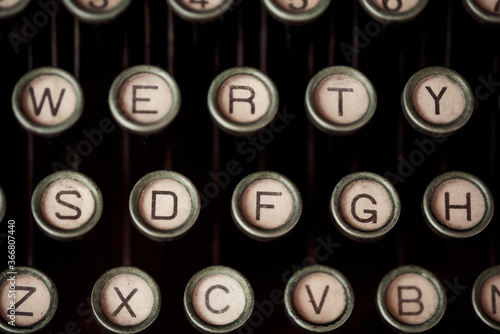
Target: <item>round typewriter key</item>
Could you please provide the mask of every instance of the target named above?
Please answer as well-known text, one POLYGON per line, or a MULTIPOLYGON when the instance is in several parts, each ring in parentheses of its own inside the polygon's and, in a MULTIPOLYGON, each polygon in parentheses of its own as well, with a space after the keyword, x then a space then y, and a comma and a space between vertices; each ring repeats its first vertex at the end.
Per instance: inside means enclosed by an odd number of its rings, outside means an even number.
POLYGON ((466 124, 472 114, 474 107, 474 103, 472 91, 465 79, 456 72, 450 69, 442 67, 429 67, 419 71, 410 78, 405 87, 402 94, 402 107, 404 115, 410 124, 417 130, 424 134, 437 137, 447 136, 453 134, 466 124))
POLYGON ((1 223, 5 215, 6 209, 6 200, 5 195, 1 187, 0 190, 0 221, 1 223))
POLYGON ((205 23, 214 21, 218 18, 220 18, 233 6, 234 0, 167 0, 174 13, 185 20, 197 23, 205 23))
POLYGON ((196 188, 189 179, 178 173, 172 171, 162 170, 147 174, 136 183, 130 195, 129 206, 132 221, 141 233, 151 239, 159 241, 168 241, 176 239, 188 232, 195 222, 199 214, 200 208, 200 198, 196 188))
POLYGON ((139 333, 149 327, 155 320, 159 313, 161 305, 161 292, 155 280, 147 273, 135 267, 124 266, 112 269, 104 273, 95 284, 92 291, 91 302, 94 315, 100 325, 112 333, 139 333))
POLYGON ((380 22, 392 24, 393 23, 406 23, 416 18, 425 8, 429 0, 360 0, 360 3, 363 8, 371 17, 380 22))
POLYGON ((31 206, 34 217, 39 227, 44 233, 53 238, 58 240, 69 241, 81 238, 90 232, 100 219, 102 212, 103 204, 102 195, 98 187, 95 182, 85 175, 74 171, 58 171, 46 177, 38 184, 33 193, 31 206))
POLYGON ((41 331, 52 319, 56 311, 58 304, 58 296, 56 288, 51 279, 42 272, 32 267, 16 267, 11 270, 7 270, 0 273, 0 306, 2 310, 0 314, 0 329, 5 333, 32 333, 41 331))
POLYGON ((399 267, 389 272, 382 280, 377 289, 377 298, 376 305, 379 313, 384 321, 399 331, 411 333, 419 333, 430 329, 436 325, 442 317, 445 311, 447 302, 444 288, 436 276, 427 270, 417 266, 409 265, 399 267))
POLYGON ((12 96, 12 104, 15 116, 23 128, 38 135, 48 137, 53 137, 58 135, 65 131, 75 124, 81 116, 83 107, 83 94, 79 84, 75 78, 70 74, 62 69, 51 67, 43 67, 30 71, 21 77, 14 88, 12 96))
POLYGON ((309 23, 317 19, 320 15, 324 13, 330 4, 330 0, 263 0, 263 3, 270 15, 276 19, 286 24, 295 25, 300 25, 309 23))
POLYGON ((138 65, 125 70, 115 79, 110 89, 108 102, 111 110, 112 115, 116 122, 131 133, 139 135, 151 135, 159 133, 163 130, 174 120, 178 113, 181 102, 181 97, 179 88, 176 82, 167 72, 160 68, 148 65, 138 65))
POLYGON ((496 266, 488 269, 481 273, 478 278, 477 278, 472 291, 472 295, 473 307, 478 318, 493 330, 500 331, 500 266, 496 266))
POLYGON ((130 4, 131 0, 62 0, 67 9, 80 20, 86 23, 97 24, 108 23, 114 20, 125 11, 130 4))
POLYGON ((218 75, 213 81, 209 89, 208 96, 208 104, 210 112, 212 118, 220 129, 230 134, 238 136, 249 136, 257 132, 269 124, 274 118, 277 112, 279 102, 279 98, 277 88, 269 77, 260 71, 256 69, 248 67, 236 67, 227 70, 218 75))
POLYGON ((462 0, 463 4, 468 13, 475 19, 482 24, 489 25, 496 25, 500 24, 500 2, 497 0, 462 0))
POLYGON ((428 186, 425 192, 422 203, 422 209, 425 220, 431 229, 437 234, 444 237, 457 238, 464 238, 471 237, 481 232, 489 223, 492 217, 494 209, 494 202, 493 197, 486 185, 481 180, 470 174, 458 171, 445 173, 435 178, 428 186))
POLYGON ((246 177, 238 184, 233 193, 231 204, 231 213, 234 221, 239 229, 244 233, 256 240, 265 241, 273 240, 283 236, 290 232, 299 220, 302 209, 302 202, 299 190, 289 179, 279 173, 268 171, 252 173, 246 177))
POLYGON ((298 271, 291 277, 286 286, 284 298, 286 313, 290 320, 305 331, 318 333, 329 332, 339 327, 347 321, 353 309, 354 303, 354 294, 351 285, 344 275, 332 268, 322 265, 313 265, 304 268, 298 271))
POLYGON ((187 284, 184 295, 184 308, 189 321, 198 330, 205 333, 226 333, 234 331, 243 325, 252 313, 254 302, 254 298, 253 291, 249 283, 243 275, 237 271, 231 268, 222 266, 212 266, 202 270, 195 274, 187 284))
POLYGON ((317 73, 310 81, 307 88, 305 98, 305 103, 307 115, 309 119, 317 128, 326 133, 333 135, 346 135, 354 133, 367 124, 372 117, 375 111, 377 103, 377 95, 374 87, 367 77, 356 69, 345 66, 332 66, 324 69, 317 73))
POLYGON ((4 19, 9 18, 16 15, 22 11, 27 7, 30 2, 30 0, 2 0, 4 1, 0 1, 0 19, 4 19))
POLYGON ((398 220, 400 213, 400 200, 396 190, 390 182, 384 178, 376 174, 367 172, 357 172, 346 176, 337 184, 332 194, 330 202, 330 213, 333 221, 340 232, 353 240, 358 241, 369 242, 378 240, 384 236, 394 227, 398 220))

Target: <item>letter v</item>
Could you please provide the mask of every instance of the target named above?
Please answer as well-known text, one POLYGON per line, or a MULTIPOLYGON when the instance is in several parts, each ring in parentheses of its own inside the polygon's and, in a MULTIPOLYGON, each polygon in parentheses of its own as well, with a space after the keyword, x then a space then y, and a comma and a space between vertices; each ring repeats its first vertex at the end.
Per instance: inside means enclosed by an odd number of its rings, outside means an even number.
POLYGON ((321 299, 319 306, 316 303, 313 295, 309 286, 310 285, 306 285, 306 288, 311 302, 313 307, 316 314, 320 314, 322 309, 329 289, 329 285, 326 286, 321 299))

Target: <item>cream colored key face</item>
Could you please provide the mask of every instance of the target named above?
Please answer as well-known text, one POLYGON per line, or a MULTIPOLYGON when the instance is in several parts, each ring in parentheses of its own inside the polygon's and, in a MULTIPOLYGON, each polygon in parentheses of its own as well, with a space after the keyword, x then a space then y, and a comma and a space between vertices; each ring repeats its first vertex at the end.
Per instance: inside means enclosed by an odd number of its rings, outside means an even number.
POLYGON ((179 3, 190 10, 203 12, 206 11, 210 11, 215 9, 219 7, 227 1, 228 0, 178 0, 179 3))
POLYGON ((233 220, 239 229, 250 237, 257 240, 264 241, 270 241, 284 236, 292 230, 299 220, 302 210, 302 200, 298 189, 293 182, 283 175, 272 171, 263 171, 250 174, 240 181, 233 192, 231 203, 231 212, 233 220))
POLYGON ((486 209, 486 204, 484 196, 477 186, 466 180, 458 178, 451 179, 441 183, 434 191, 431 206, 434 217, 442 224, 450 228, 457 230, 467 230, 479 224, 483 219, 486 209))
POLYGON ((288 11, 295 12, 300 12, 309 11, 315 8, 319 5, 322 0, 274 0, 279 6, 288 11))
POLYGON ((119 91, 118 99, 118 103, 121 110, 130 120, 140 123, 152 123, 164 118, 171 110, 173 101, 172 96, 172 92, 168 84, 160 77, 151 73, 139 73, 128 78, 122 85, 119 91))
POLYGON ((295 309, 303 319, 314 324, 328 324, 338 319, 343 313, 347 305, 347 299, 345 290, 341 283, 333 276, 329 274, 320 272, 316 272, 308 275, 301 279, 295 288, 293 295, 293 304, 295 309))
POLYGON ((26 117, 37 124, 46 126, 57 125, 66 121, 75 113, 77 106, 77 95, 71 83, 61 76, 53 75, 41 75, 31 80, 24 88, 21 98, 21 107, 26 117))
POLYGON ((242 314, 245 308, 246 302, 245 294, 240 284, 235 279, 228 275, 222 274, 213 274, 204 278, 197 284, 192 297, 192 303, 198 316, 209 324, 218 326, 230 324, 239 318, 242 314))
POLYGON ((418 2, 422 0, 369 0, 371 1, 379 8, 383 10, 386 10, 395 13, 404 13, 409 11, 414 8, 418 3, 418 2))
POLYGON ((291 194, 287 187, 278 181, 270 179, 260 179, 247 186, 240 199, 240 208, 243 215, 250 224, 259 228, 268 230, 278 228, 286 224, 292 214, 294 209, 293 204, 293 199, 291 194))
POLYGON ((386 306, 393 317, 401 322, 411 325, 420 325, 430 320, 437 311, 439 302, 439 297, 435 287, 428 279, 421 275, 414 273, 406 273, 395 278, 389 285, 385 293, 386 306))
POLYGON ((50 184, 45 190, 42 195, 40 205, 41 211, 45 220, 55 227, 65 230, 70 230, 78 228, 87 223, 94 214, 95 206, 95 200, 89 188, 79 181, 72 179, 59 179, 50 184))
POLYGON ((1 1, 0 2, 0 9, 5 9, 13 7, 21 2, 21 0, 3 0, 1 1))
POLYGON ((500 15, 500 3, 496 0, 473 0, 479 7, 491 14, 500 15))
POLYGON ((247 123, 254 122, 262 118, 269 110, 271 103, 270 93, 266 85, 260 79, 255 76, 247 74, 240 74, 231 76, 224 81, 217 92, 217 97, 218 105, 222 114, 228 119, 234 122, 241 123, 247 123))
POLYGON ((84 9, 92 11, 105 11, 110 10, 116 7, 121 4, 124 0, 74 0, 78 5, 84 9))
POLYGON ((144 321, 150 314, 154 305, 154 296, 152 290, 144 279, 138 276, 131 274, 120 274, 109 280, 102 290, 100 296, 100 305, 106 317, 112 322, 121 326, 131 326, 136 325, 144 321))
POLYGON ((487 316, 497 323, 500 328, 500 273, 492 276, 485 281, 481 287, 480 292, 480 304, 482 309, 487 316))
POLYGON ((169 230, 174 229, 184 224, 192 213, 192 200, 190 194, 184 185, 175 180, 169 179, 159 179, 150 183, 143 191, 139 200, 139 208, 142 218, 152 227, 161 230, 169 230))
POLYGON ((352 182, 345 188, 341 194, 340 203, 342 214, 346 222, 355 228, 364 231, 372 231, 380 229, 388 223, 393 216, 394 208, 394 204, 390 194, 384 186, 373 180, 363 179, 352 182))
POLYGON ((413 102, 418 113, 424 120, 434 124, 448 124, 458 119, 463 113, 465 108, 466 102, 464 93, 462 89, 456 82, 445 76, 438 75, 434 75, 426 78, 419 83, 415 89, 413 95, 413 102))
POLYGON ((310 265, 302 268, 294 273, 287 283, 285 288, 284 301, 286 314, 291 321, 300 328, 308 332, 315 333, 329 333, 340 327, 347 321, 351 314, 354 307, 354 302, 355 296, 352 288, 346 277, 336 269, 323 265, 310 265))
POLYGON ((38 278, 34 276, 26 274, 12 276, 14 281, 7 280, 0 288, 0 306, 2 310, 0 313, 1 317, 7 322, 14 321, 14 324, 19 327, 30 327, 42 320, 46 316, 49 311, 52 297, 51 296, 49 290, 44 282, 38 278), (16 310, 10 313, 9 308, 13 308, 13 304, 16 310), (14 286, 11 286, 11 282, 14 282, 14 286), (14 314, 13 318, 8 316, 14 314))
POLYGON ((319 112, 327 120, 335 124, 351 124, 361 119, 367 112, 369 104, 369 96, 367 91, 363 84, 358 80, 348 75, 342 74, 328 76, 318 84, 315 93, 315 102, 319 112))

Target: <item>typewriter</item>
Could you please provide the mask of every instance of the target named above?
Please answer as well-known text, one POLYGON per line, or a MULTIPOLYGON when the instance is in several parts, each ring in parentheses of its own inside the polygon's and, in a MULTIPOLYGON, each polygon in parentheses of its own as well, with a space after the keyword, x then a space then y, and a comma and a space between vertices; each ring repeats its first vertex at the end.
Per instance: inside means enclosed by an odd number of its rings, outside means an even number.
MULTIPOLYGON (((500 37, 497 1, 323 0, 178 0, 90 1, 68 0, 0 1, 0 108, 1 206, 6 209, 0 227, 1 270, 21 275, 22 269, 39 283, 18 282, 17 312, 9 313, 9 301, 2 301, 2 332, 21 333, 34 327, 41 333, 54 334, 147 332, 152 333, 294 333, 330 331, 349 333, 429 332, 436 333, 487 333, 500 327, 496 307, 500 307, 500 294, 493 283, 482 297, 476 282, 483 272, 500 264, 500 226, 493 212, 493 199, 499 196, 498 160, 499 70, 500 37), (441 230, 428 218, 435 205, 424 200, 433 181, 445 175, 472 182, 469 175, 489 189, 479 193, 486 220, 478 231, 467 227, 441 230), (435 129, 415 120, 408 108, 419 99, 405 91, 418 73, 431 67, 440 80, 456 74, 466 82, 462 95, 451 100, 450 108, 463 101, 468 114, 459 128, 451 129, 440 123, 435 129), (47 217, 39 187, 55 183, 54 173, 78 173, 94 199, 91 212, 100 212, 89 229, 71 235, 65 227, 51 228, 39 223, 47 217), (338 217, 348 212, 364 227, 374 223, 374 212, 354 206, 376 202, 370 194, 335 205, 334 189, 339 197, 356 188, 339 188, 351 175, 373 176, 384 190, 393 216, 390 228, 373 238, 339 225, 338 217), (328 74, 347 76, 367 90, 361 98, 356 87, 339 88, 329 81, 325 104, 348 115, 349 103, 367 103, 372 113, 361 126, 347 129, 324 126, 324 116, 312 115, 310 108, 321 98, 307 96, 316 75, 334 67, 343 71, 328 74), (282 190, 257 191, 257 201, 242 207, 242 181, 262 174, 289 192, 289 216, 294 218, 286 230, 276 234, 258 234, 244 219, 256 213, 264 216, 279 207, 282 190), (146 68, 167 81, 168 88, 147 80, 132 85, 128 94, 133 114, 162 109, 167 102, 152 106, 151 96, 166 96, 176 114, 160 126, 149 128, 116 116, 125 105, 115 87, 125 71, 146 68), (136 221, 145 209, 162 222, 180 213, 183 203, 178 192, 159 191, 140 209, 145 179, 170 178, 193 198, 190 226, 177 234, 158 236, 136 221), (253 120, 244 121, 241 129, 220 120, 238 111, 231 109, 221 116, 216 84, 230 77, 237 81, 228 86, 229 108, 244 108, 244 114, 257 115, 259 89, 265 89, 273 114, 260 126, 252 128, 253 120), (31 104, 34 113, 48 118, 72 96, 79 115, 66 129, 36 124, 21 117, 18 111, 31 104), (21 89, 21 78, 47 68, 46 75, 67 80, 54 91, 21 89), (117 272, 137 277, 150 288, 149 299, 123 285, 112 288, 107 285, 117 272), (316 267, 327 281, 317 291, 309 289, 312 283, 289 282, 316 267), (44 290, 58 303, 47 302, 39 324, 31 302, 44 290), (229 274, 227 284, 215 283, 201 292, 192 279, 229 274), (230 285, 235 283, 243 306, 224 302, 217 304, 216 296, 227 297, 230 285), (390 273, 420 276, 395 288, 388 279, 390 273), (336 283, 342 291, 341 306, 328 306, 336 283), (175 213, 159 211, 160 201, 175 201, 175 213), (229 310, 238 314, 219 323, 210 319, 229 310), (406 321, 426 309, 434 308, 425 320, 406 321), (316 321, 314 317, 337 307, 335 317, 316 321), (435 293, 429 302, 424 288, 417 289, 419 278, 435 293), (252 88, 243 75, 259 78, 261 86, 252 88), (480 307, 485 303, 493 308, 485 316, 480 307), (13 314, 18 326, 9 325, 8 315, 13 314), (100 8, 113 7, 107 15, 101 16, 100 8), (114 305, 104 306, 106 292, 114 305), (301 286, 302 302, 293 292, 301 286), (190 9, 207 8, 208 15, 190 9), (199 308, 210 310, 207 316, 200 315, 199 308), (396 300, 389 308, 390 290, 396 300), (296 311, 300 303, 307 311, 296 311)), ((84 192, 58 191, 55 213, 72 220, 86 215, 85 208, 70 203, 84 192)), ((446 198, 444 214, 473 213, 478 202, 472 197, 446 198)), ((430 83, 421 87, 434 115, 453 89, 432 88, 430 83)))

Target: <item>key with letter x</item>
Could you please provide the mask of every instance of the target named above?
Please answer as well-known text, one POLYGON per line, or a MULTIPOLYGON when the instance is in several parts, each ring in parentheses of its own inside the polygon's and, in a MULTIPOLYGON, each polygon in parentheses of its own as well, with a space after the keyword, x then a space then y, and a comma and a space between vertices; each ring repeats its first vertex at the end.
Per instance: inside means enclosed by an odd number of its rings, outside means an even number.
POLYGON ((92 307, 98 321, 102 326, 115 333, 121 333, 125 331, 128 333, 136 333, 141 331, 150 326, 157 316, 159 312, 161 302, 159 288, 154 280, 146 272, 134 267, 119 267, 110 270, 102 275, 95 285, 92 294, 92 307))

